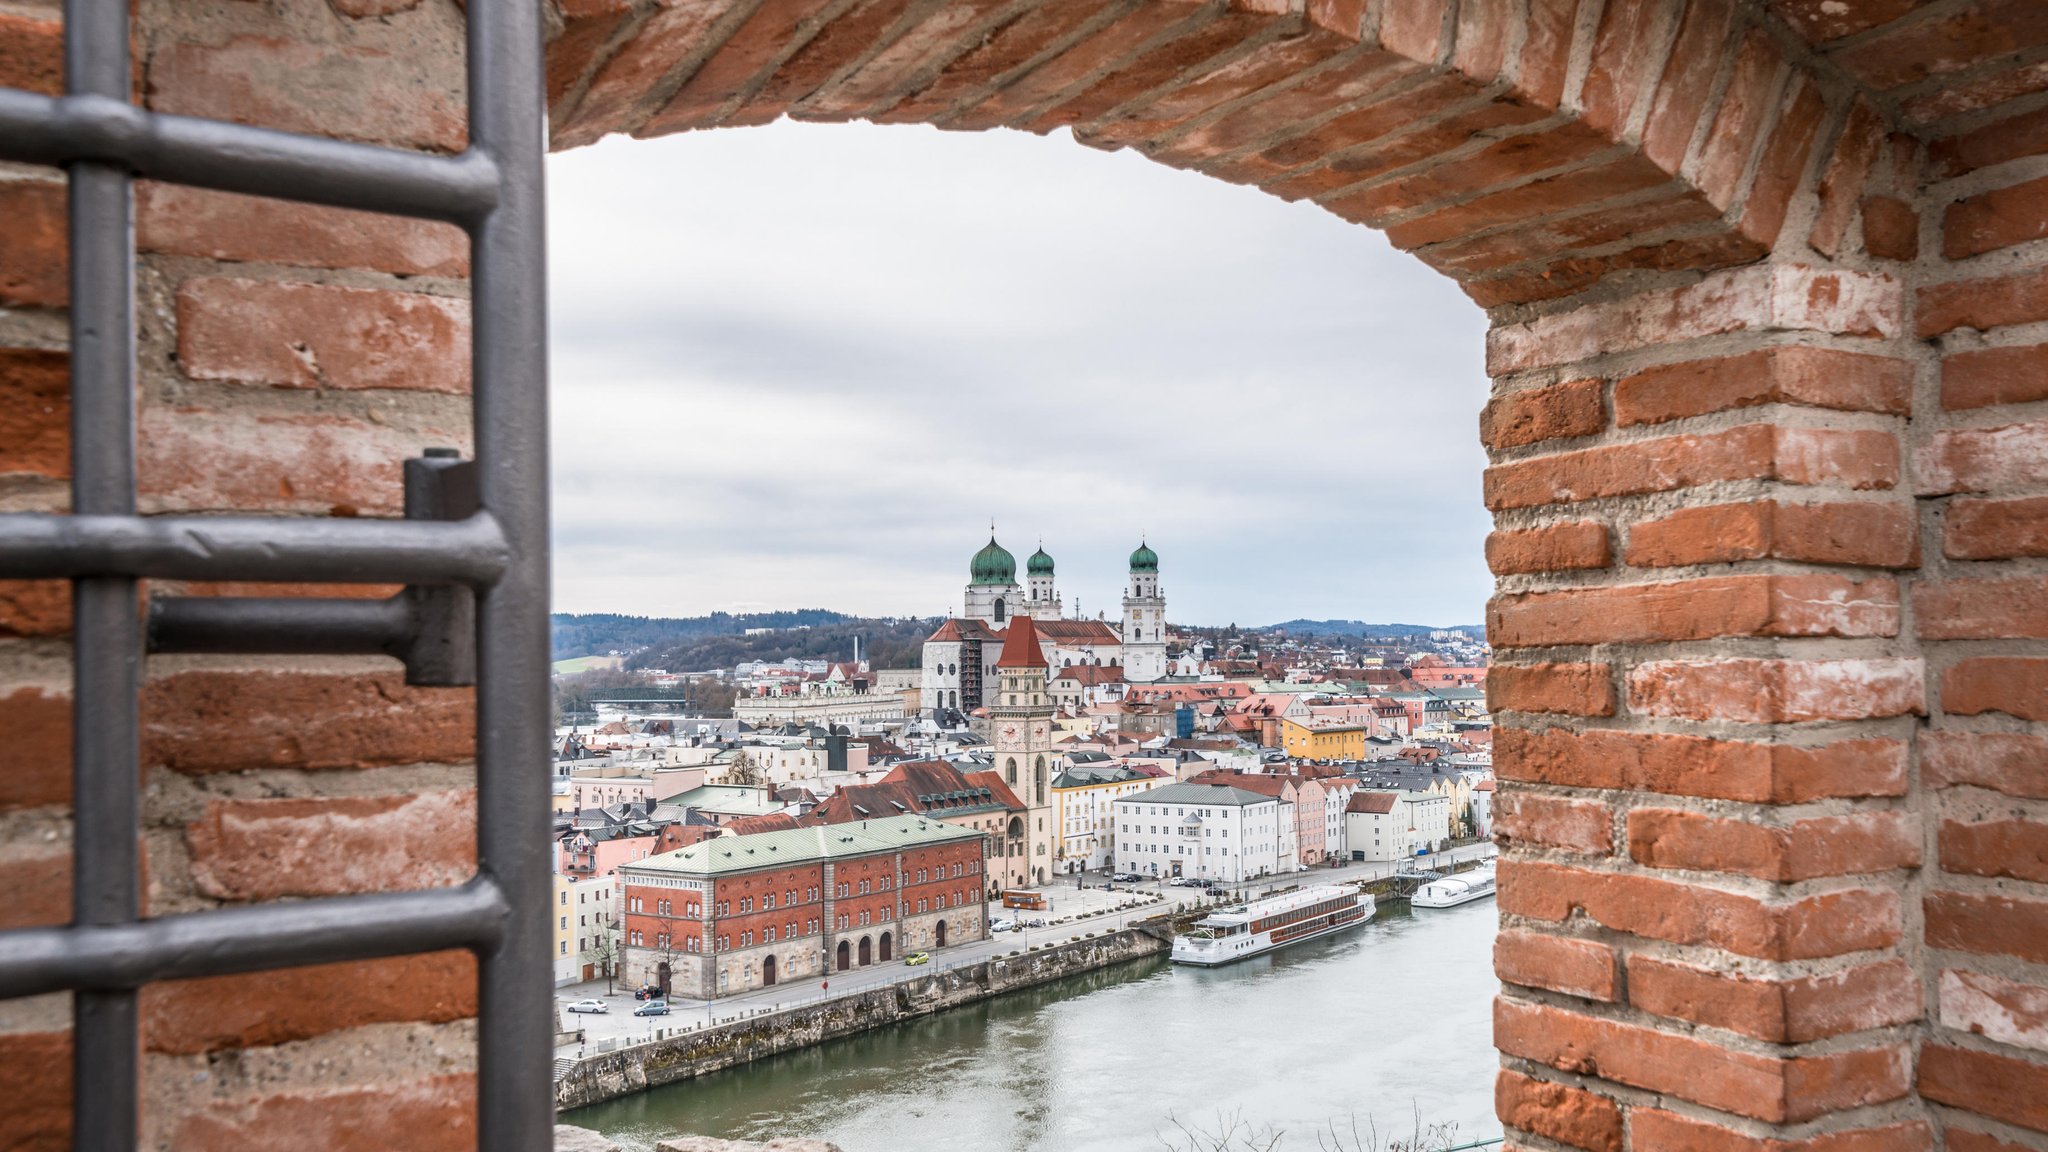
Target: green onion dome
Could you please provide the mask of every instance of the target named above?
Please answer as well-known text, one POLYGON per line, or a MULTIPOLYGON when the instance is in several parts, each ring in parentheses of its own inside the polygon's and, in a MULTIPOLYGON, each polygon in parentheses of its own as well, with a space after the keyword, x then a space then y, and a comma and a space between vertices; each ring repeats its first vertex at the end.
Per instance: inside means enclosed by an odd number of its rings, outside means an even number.
POLYGON ((1035 576, 1050 576, 1054 574, 1054 562, 1052 557, 1044 551, 1042 545, 1027 561, 1027 574, 1035 576))
POLYGON ((1134 572, 1156 572, 1158 568, 1158 555, 1142 541, 1140 547, 1130 555, 1130 570, 1134 572))
POLYGON ((978 585, 1010 585, 1015 583, 1016 564, 1013 555, 1000 546, 992 536, 988 544, 974 555, 971 561, 970 570, 972 583, 978 585))

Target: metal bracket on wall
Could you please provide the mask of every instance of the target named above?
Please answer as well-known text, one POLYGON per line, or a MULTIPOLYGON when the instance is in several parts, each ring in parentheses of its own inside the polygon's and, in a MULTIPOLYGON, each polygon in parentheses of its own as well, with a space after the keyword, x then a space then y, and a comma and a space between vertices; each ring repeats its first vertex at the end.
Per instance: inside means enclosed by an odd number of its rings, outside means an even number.
MULTIPOLYGON (((277 655, 384 654, 405 662, 407 684, 418 686, 467 686, 476 683, 475 593, 461 585, 411 585, 383 600, 324 598, 153 597, 148 607, 147 644, 150 652, 273 654, 277 655)), ((461 459, 453 449, 428 449, 424 456, 404 462, 404 513, 411 520, 463 520, 479 510, 479 495, 475 462, 461 459)))

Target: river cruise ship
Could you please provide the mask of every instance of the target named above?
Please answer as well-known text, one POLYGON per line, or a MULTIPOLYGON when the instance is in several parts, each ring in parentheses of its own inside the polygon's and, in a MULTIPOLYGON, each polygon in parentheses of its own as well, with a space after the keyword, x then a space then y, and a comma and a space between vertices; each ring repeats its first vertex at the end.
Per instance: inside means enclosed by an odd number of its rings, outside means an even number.
POLYGON ((1337 932, 1371 920, 1375 910, 1373 897, 1349 887, 1316 885, 1212 912, 1174 940, 1171 958, 1176 963, 1213 967, 1250 957, 1292 944, 1337 932))
POLYGON ((1491 864, 1469 873, 1440 878, 1421 885, 1410 902, 1414 908, 1448 908, 1490 897, 1495 894, 1495 869, 1491 864))

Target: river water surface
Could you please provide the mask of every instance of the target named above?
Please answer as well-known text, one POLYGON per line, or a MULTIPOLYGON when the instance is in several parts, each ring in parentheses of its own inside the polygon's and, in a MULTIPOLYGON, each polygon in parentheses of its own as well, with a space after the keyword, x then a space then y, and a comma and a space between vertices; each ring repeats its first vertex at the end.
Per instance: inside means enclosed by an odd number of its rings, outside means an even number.
POLYGON ((1455 1124, 1457 1141, 1499 1136, 1492 1106, 1491 1000, 1498 987, 1490 965, 1497 910, 1492 900, 1447 910, 1388 908, 1362 929, 1211 971, 1140 961, 565 1114, 563 1122, 596 1129, 635 1150, 679 1133, 754 1139, 812 1135, 854 1152, 1130 1152, 1189 1147, 1174 1122, 1212 1133, 1230 1117, 1284 1133, 1277 1152, 1313 1152, 1332 1121, 1345 1132, 1371 1118, 1382 1135, 1408 1135, 1416 1119, 1455 1124))

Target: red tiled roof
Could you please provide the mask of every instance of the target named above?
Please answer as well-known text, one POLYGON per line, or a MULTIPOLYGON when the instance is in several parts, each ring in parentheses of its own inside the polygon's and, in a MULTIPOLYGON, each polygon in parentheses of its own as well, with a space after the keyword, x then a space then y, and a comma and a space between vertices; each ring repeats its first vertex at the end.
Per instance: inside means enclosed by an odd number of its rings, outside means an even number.
POLYGON ((846 784, 812 811, 811 816, 827 824, 847 823, 864 819, 919 813, 942 818, 953 812, 970 812, 996 806, 1023 808, 1008 790, 991 787, 991 799, 958 796, 988 783, 975 778, 993 773, 965 774, 949 762, 926 760, 896 765, 880 780, 870 784, 846 784))
POLYGON ((740 835, 792 829, 799 827, 798 821, 789 815, 778 813, 770 813, 756 816, 743 817, 727 824, 724 829, 727 834, 740 835))
POLYGON ((1097 686, 1103 684, 1125 682, 1122 667, 1095 665, 1078 665, 1059 669, 1054 679, 1059 680, 1071 680, 1083 686, 1097 686))
POLYGON ((1121 643, 1120 638, 1105 622, 1089 620, 1049 620, 1036 623, 1036 629, 1043 638, 1057 645, 1071 646, 1094 645, 1117 645, 1121 643))
POLYGON ((999 772, 992 770, 966 774, 964 777, 970 785, 978 787, 988 787, 997 801, 1012 809, 1023 809, 1027 807, 1007 785, 999 772))
POLYGON ((1352 813, 1364 813, 1387 814, 1392 813, 1396 797, 1390 793, 1359 792, 1353 795, 1347 805, 1346 811, 1352 813))
POLYGON ((1020 617, 1007 630, 1002 651, 996 664, 997 668, 1045 668, 1046 664, 1033 621, 1028 617, 1020 617))

